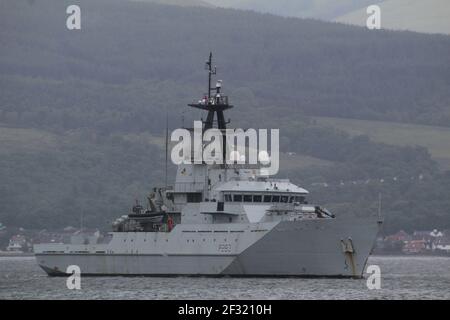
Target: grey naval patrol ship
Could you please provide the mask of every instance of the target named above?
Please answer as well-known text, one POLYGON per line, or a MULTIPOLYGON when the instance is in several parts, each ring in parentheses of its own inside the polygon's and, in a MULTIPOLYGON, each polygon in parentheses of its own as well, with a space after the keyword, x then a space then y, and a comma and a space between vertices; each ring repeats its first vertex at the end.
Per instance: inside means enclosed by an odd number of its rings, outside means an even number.
MULTIPOLYGON (((66 276, 68 266, 75 265, 79 267, 82 275, 101 276, 129 275, 162 276, 182 275, 189 276, 275 276, 362 277, 378 231, 379 222, 377 217, 337 217, 322 207, 310 204, 305 200, 309 192, 285 179, 274 179, 267 176, 257 176, 254 169, 240 165, 210 165, 202 164, 178 164, 175 185, 171 187, 154 188, 148 199, 148 209, 136 203, 130 213, 119 218, 113 224, 113 231, 109 235, 109 241, 100 242, 95 240, 66 244, 60 243, 38 244, 33 247, 39 266, 51 276, 66 276)), ((216 73, 212 66, 211 53, 206 64, 208 73, 208 92, 201 101, 188 105, 208 112, 207 119, 203 123, 203 131, 210 128, 227 129, 223 111, 232 108, 227 97, 220 92, 221 82, 215 88, 211 88, 211 76, 216 73)))

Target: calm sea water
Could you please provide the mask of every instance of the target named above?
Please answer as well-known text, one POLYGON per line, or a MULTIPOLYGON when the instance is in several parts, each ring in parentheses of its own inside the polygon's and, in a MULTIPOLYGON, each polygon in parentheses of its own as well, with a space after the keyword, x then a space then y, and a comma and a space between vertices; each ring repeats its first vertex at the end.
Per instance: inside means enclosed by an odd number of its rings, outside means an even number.
POLYGON ((370 257, 369 264, 379 265, 382 273, 381 290, 368 290, 365 279, 358 280, 348 279, 312 279, 290 278, 201 278, 178 277, 174 278, 126 277, 86 277, 81 280, 81 290, 67 290, 65 278, 50 278, 39 268, 33 257, 0 257, 0 299, 450 299, 450 257, 370 257))

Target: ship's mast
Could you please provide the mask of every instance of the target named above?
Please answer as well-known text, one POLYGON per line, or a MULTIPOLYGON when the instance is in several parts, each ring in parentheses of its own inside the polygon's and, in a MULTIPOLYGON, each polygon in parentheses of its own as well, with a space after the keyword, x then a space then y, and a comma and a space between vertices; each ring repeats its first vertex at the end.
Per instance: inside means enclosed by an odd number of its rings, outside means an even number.
POLYGON ((208 96, 208 101, 210 101, 211 95, 211 80, 213 73, 215 76, 216 72, 216 70, 215 66, 213 71, 212 66, 212 52, 210 52, 209 56, 209 60, 207 60, 206 65, 206 67, 208 71, 208 93, 207 98, 208 96))
POLYGON ((200 100, 196 103, 188 104, 189 106, 207 111, 208 111, 207 118, 203 123, 203 130, 205 131, 214 127, 214 119, 215 113, 217 116, 217 127, 223 134, 223 159, 226 160, 226 137, 225 132, 227 123, 224 117, 224 111, 233 107, 233 106, 228 104, 228 97, 221 92, 222 82, 221 80, 218 80, 214 88, 211 87, 212 77, 214 75, 216 75, 216 68, 212 63, 212 52, 210 51, 209 58, 206 62, 205 66, 208 73, 208 90, 206 95, 200 100), (215 90, 214 96, 212 96, 212 90, 215 90))

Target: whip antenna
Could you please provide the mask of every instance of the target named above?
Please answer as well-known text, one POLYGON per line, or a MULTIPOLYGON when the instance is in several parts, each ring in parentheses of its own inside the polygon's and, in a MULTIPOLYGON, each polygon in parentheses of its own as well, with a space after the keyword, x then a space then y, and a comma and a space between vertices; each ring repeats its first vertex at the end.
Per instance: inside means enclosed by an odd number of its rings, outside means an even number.
POLYGON ((168 184, 168 112, 166 115, 166 121, 165 140, 165 186, 167 190, 168 184))

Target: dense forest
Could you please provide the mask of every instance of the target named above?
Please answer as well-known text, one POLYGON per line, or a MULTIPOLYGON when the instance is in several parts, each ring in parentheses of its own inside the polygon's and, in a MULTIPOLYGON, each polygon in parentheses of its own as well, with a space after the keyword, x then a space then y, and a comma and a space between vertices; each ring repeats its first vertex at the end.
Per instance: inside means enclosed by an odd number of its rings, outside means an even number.
POLYGON ((364 136, 352 137, 338 130, 316 124, 309 116, 325 116, 450 126, 450 37, 400 32, 375 31, 306 19, 286 18, 229 9, 167 6, 158 4, 110 0, 70 1, 19 0, 0 2, 0 220, 3 224, 31 228, 53 228, 79 224, 81 215, 85 224, 106 229, 113 218, 127 211, 135 198, 143 200, 152 186, 163 183, 163 154, 160 141, 168 113, 171 129, 206 115, 187 109, 186 104, 205 93, 204 61, 210 50, 214 51, 218 72, 235 107, 227 115, 237 127, 280 128, 282 150, 312 157, 319 163, 299 169, 291 166, 279 173, 310 189, 312 198, 331 208, 338 214, 367 214, 376 212, 379 193, 383 198, 383 213, 386 218, 386 230, 425 228, 450 228, 450 200, 445 191, 450 189, 450 173, 441 171, 426 149, 414 146, 400 147, 377 143, 364 136), (66 28, 66 6, 77 3, 82 9, 82 30, 70 31, 66 28))

